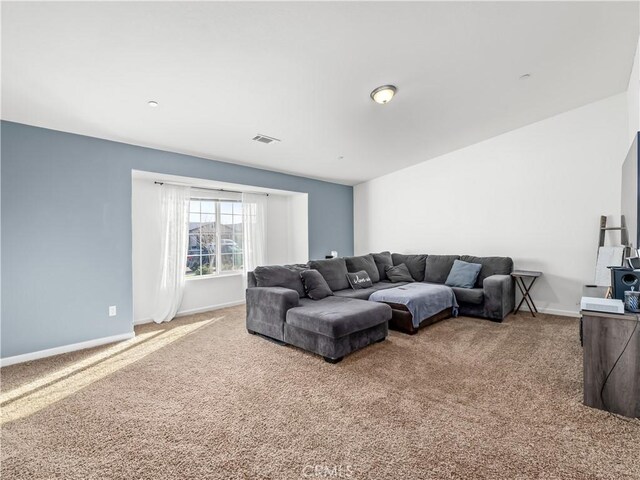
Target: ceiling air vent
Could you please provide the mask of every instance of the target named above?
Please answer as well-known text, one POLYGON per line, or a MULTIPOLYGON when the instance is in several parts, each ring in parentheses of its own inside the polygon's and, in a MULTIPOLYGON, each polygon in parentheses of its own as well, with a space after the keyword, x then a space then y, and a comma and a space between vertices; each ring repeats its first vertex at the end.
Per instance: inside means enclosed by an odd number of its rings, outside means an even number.
POLYGON ((263 143, 268 144, 275 142, 280 142, 281 140, 275 138, 260 134, 257 134, 252 140, 256 141, 263 143))

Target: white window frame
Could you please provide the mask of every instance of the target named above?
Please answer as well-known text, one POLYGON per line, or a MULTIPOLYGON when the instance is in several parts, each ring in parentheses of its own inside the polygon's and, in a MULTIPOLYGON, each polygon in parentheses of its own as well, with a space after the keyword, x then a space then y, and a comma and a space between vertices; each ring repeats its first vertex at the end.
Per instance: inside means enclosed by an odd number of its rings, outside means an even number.
MULTIPOLYGON (((237 275, 243 273, 243 268, 222 271, 222 259, 221 216, 221 212, 220 203, 242 203, 242 200, 208 197, 204 195, 192 195, 190 198, 190 206, 192 201, 209 202, 215 202, 215 213, 216 233, 215 237, 216 247, 215 258, 216 268, 215 272, 202 275, 190 275, 185 272, 185 276, 187 280, 226 276, 237 275)), ((232 215, 232 220, 234 216, 240 216, 241 224, 243 224, 243 214, 237 214, 233 213, 227 215, 232 215)), ((189 206, 189 217, 194 213, 189 206)), ((244 245, 242 245, 243 253, 242 251, 244 265, 244 245)), ((187 235, 191 235, 189 230, 187 235)), ((202 252, 199 257, 202 258, 202 252)), ((203 215, 201 210, 200 215, 203 215)), ((189 256, 187 251, 187 256, 189 256)))

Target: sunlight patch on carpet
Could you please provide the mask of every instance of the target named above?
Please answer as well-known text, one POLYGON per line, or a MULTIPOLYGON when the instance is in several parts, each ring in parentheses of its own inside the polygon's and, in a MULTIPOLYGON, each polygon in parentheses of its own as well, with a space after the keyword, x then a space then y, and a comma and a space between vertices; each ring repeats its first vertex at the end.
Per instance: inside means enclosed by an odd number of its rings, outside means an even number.
POLYGON ((119 343, 108 349, 61 370, 45 376, 37 380, 10 391, 0 394, 0 405, 2 410, 0 424, 4 424, 33 414, 46 407, 127 366, 208 324, 218 321, 221 317, 168 328, 159 332, 151 332, 139 335, 132 339, 119 343))

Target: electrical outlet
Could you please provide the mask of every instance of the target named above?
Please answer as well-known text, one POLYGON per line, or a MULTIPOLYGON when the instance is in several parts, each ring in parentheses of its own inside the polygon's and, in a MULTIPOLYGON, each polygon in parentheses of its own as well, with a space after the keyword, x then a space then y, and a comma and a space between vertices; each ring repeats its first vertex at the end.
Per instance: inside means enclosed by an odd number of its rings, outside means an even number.
POLYGON ((117 315, 117 309, 115 305, 113 306, 109 306, 109 308, 108 313, 110 317, 113 317, 117 315))

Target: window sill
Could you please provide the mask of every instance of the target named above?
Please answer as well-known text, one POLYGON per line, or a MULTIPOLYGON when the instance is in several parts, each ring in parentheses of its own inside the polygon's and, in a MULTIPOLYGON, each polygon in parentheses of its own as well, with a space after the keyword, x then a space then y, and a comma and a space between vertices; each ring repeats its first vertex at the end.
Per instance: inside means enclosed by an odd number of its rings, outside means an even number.
POLYGON ((214 274, 194 276, 186 276, 186 281, 190 281, 210 279, 217 279, 222 278, 242 276, 244 272, 230 272, 228 273, 214 274))

